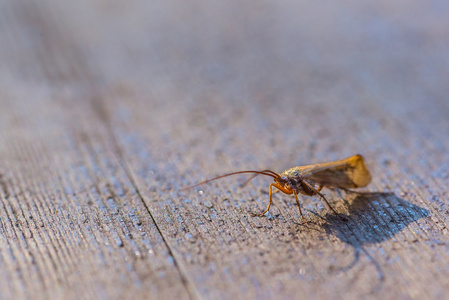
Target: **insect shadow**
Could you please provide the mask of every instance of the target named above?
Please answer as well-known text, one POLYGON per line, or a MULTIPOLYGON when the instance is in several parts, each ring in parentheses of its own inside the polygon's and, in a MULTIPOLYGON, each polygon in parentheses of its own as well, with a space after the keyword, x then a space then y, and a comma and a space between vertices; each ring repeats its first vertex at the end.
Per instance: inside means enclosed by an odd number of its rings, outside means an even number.
POLYGON ((370 261, 374 264, 378 274, 379 283, 376 287, 383 282, 385 277, 380 265, 369 253, 363 246, 370 244, 377 244, 389 239, 412 223, 429 215, 429 211, 427 209, 420 207, 398 197, 392 193, 373 193, 357 193, 357 195, 353 200, 345 201, 349 214, 346 221, 332 213, 327 213, 324 217, 320 217, 325 221, 320 225, 325 230, 327 234, 333 235, 345 243, 351 245, 354 249, 354 260, 348 265, 339 269, 339 271, 347 271, 356 265, 359 261, 361 252, 365 253, 370 261))

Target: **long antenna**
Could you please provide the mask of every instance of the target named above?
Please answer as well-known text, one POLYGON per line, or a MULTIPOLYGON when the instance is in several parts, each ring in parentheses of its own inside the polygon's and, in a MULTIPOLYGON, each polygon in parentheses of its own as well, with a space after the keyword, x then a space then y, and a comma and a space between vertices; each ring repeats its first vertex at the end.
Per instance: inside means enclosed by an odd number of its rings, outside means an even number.
POLYGON ((234 172, 226 174, 216 177, 203 181, 192 186, 187 187, 180 189, 181 191, 190 189, 210 182, 219 179, 229 176, 246 173, 251 173, 256 174, 251 177, 251 179, 258 175, 264 175, 269 176, 275 179, 281 177, 276 173, 274 172, 269 170, 265 170, 263 171, 242 171, 234 172))
MULTIPOLYGON (((255 173, 257 174, 254 174, 246 180, 241 185, 242 188, 246 186, 250 181, 259 175, 261 174, 259 173, 255 173)), ((264 171, 260 171, 266 173, 271 172, 271 173, 276 175, 276 177, 278 177, 280 176, 276 173, 270 170, 262 170, 264 171)))

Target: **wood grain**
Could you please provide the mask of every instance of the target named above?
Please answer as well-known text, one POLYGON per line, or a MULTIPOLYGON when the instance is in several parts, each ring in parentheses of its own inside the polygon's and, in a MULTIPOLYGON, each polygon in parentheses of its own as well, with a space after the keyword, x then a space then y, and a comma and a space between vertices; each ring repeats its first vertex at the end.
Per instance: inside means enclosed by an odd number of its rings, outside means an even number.
POLYGON ((448 292, 448 174, 449 148, 448 63, 447 8, 417 1, 362 3, 347 0, 337 4, 284 1, 235 2, 177 1, 154 3, 138 1, 80 1, 72 2, 42 1, 3 1, 0 12, 0 293, 2 299, 320 299, 442 299, 448 292), (364 155, 374 181, 359 194, 323 190, 333 207, 348 218, 346 222, 332 213, 320 198, 302 197, 302 207, 308 222, 302 224, 294 199, 277 192, 271 211, 262 217, 252 217, 251 212, 260 212, 267 206, 269 181, 260 177, 243 189, 238 186, 246 176, 228 178, 182 193, 178 189, 217 175, 244 169, 271 169, 280 172, 291 167, 344 158, 359 153, 364 155))

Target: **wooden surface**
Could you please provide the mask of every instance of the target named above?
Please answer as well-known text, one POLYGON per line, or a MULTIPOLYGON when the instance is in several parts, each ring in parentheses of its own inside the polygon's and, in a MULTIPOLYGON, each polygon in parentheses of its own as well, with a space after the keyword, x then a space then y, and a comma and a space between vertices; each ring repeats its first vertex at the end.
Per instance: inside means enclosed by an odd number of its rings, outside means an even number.
POLYGON ((0 5, 0 299, 362 299, 443 299, 449 291, 448 185, 449 181, 449 34, 449 7, 440 1, 378 1, 370 3, 355 1, 298 2, 294 1, 49 1, 3 0, 0 5), (275 194, 271 211, 263 217, 252 217, 251 212, 260 212, 267 206, 269 179, 258 178, 244 189, 239 186, 246 176, 228 178, 182 193, 180 188, 217 175, 237 170, 270 168, 278 172, 294 166, 344 158, 357 153, 364 154, 374 179, 359 195, 323 190, 337 211, 347 215, 348 223, 337 218, 319 198, 303 197, 301 201, 308 223, 302 223, 294 199, 281 193, 275 194))

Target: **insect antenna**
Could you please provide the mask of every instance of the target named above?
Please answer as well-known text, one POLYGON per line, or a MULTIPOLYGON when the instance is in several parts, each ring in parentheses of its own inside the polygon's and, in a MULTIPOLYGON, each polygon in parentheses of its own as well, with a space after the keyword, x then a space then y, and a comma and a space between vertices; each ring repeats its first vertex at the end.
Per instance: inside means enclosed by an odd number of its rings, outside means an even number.
POLYGON ((239 174, 250 173, 255 174, 249 179, 253 179, 256 176, 260 175, 264 175, 269 176, 275 178, 275 179, 280 177, 278 174, 272 171, 268 170, 263 170, 265 171, 242 171, 234 172, 226 174, 216 177, 203 181, 192 186, 187 187, 180 189, 182 191, 191 189, 200 185, 202 185, 218 179, 224 178, 225 177, 239 174))
MULTIPOLYGON (((254 174, 246 180, 241 185, 242 188, 246 186, 249 182, 257 176, 260 175, 259 172, 258 174, 254 174)), ((276 178, 280 176, 276 173, 270 170, 262 170, 264 171, 260 171, 266 173, 271 173, 275 175, 276 177, 276 178)))

